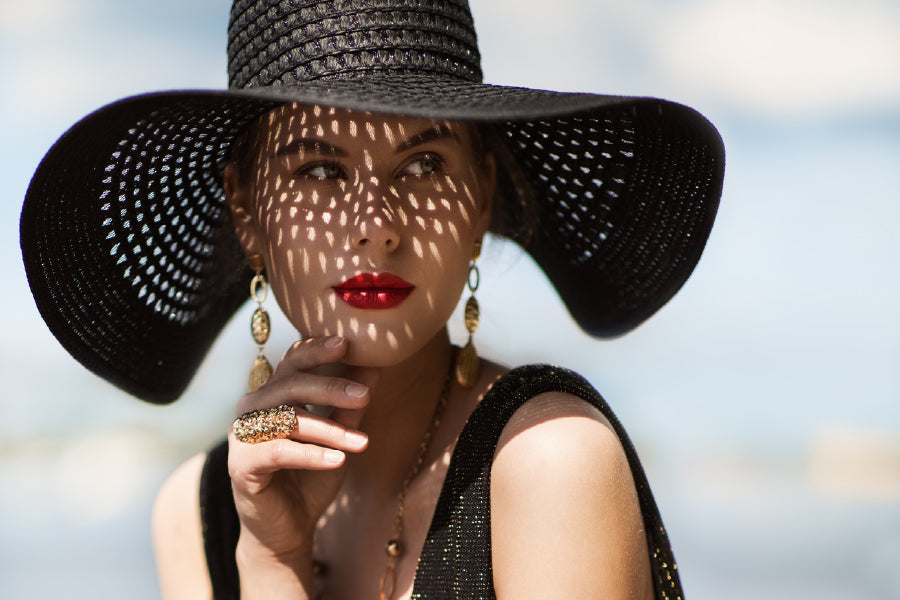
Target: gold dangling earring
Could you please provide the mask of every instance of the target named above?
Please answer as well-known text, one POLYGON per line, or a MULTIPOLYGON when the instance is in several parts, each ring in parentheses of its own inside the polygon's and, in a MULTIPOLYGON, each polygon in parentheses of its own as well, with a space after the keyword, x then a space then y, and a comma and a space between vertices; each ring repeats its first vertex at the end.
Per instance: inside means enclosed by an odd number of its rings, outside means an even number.
POLYGON ((267 296, 267 282, 263 273, 264 264, 261 255, 256 254, 247 258, 251 268, 255 271, 255 275, 251 281, 250 288, 251 297, 258 305, 251 318, 251 332, 254 340, 258 346, 258 355, 254 362, 249 379, 249 392, 255 392, 266 382, 273 372, 273 368, 263 353, 263 347, 269 338, 271 326, 269 315, 262 305, 267 296))
POLYGON ((477 240, 474 245, 472 258, 470 263, 467 280, 467 286, 470 292, 470 296, 465 305, 464 318, 465 325, 468 332, 468 340, 466 344, 457 354, 455 369, 456 380, 463 388, 472 388, 478 379, 480 371, 480 360, 473 344, 473 335, 479 324, 480 313, 478 304, 474 296, 480 282, 480 275, 476 262, 480 255, 481 247, 481 241, 477 240))

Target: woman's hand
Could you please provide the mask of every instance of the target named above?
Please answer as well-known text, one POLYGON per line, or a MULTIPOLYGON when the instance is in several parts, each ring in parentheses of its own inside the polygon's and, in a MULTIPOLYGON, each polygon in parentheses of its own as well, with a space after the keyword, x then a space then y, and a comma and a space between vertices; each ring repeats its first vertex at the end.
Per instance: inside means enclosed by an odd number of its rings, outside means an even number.
POLYGON ((245 395, 238 404, 236 412, 238 416, 250 411, 286 404, 294 405, 298 424, 288 438, 253 444, 238 441, 232 431, 229 435, 229 469, 241 531, 238 547, 238 564, 241 571, 241 587, 268 571, 265 580, 273 584, 272 571, 292 572, 307 591, 310 576, 313 534, 317 521, 340 489, 343 477, 344 452, 364 451, 368 441, 367 436, 356 430, 369 399, 369 385, 373 385, 378 373, 373 369, 356 368, 350 375, 354 380, 311 374, 311 369, 339 361, 347 352, 347 342, 341 337, 310 339, 295 343, 288 351, 266 384, 256 392, 245 395), (334 408, 329 418, 319 417, 305 409, 306 404, 334 408))

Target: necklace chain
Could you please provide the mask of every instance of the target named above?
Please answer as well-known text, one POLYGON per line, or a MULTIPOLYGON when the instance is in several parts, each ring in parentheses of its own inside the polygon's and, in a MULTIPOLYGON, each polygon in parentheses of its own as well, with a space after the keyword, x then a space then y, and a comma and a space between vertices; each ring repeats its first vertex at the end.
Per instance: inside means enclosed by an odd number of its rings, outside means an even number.
POLYGON ((380 600, 389 600, 393 597, 396 580, 396 561, 403 554, 404 548, 401 540, 403 525, 404 503, 408 488, 419 472, 430 447, 433 436, 440 424, 448 400, 449 390, 451 386, 454 361, 451 360, 430 425, 419 445, 416 459, 402 484, 398 497, 398 504, 393 523, 391 538, 384 547, 388 558, 386 568, 380 583, 380 600))

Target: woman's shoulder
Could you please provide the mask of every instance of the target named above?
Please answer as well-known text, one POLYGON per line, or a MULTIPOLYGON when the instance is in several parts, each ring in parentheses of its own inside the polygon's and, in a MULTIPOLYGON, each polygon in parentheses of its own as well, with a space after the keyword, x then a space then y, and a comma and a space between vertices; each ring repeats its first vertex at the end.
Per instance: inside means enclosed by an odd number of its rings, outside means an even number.
POLYGON ((632 486, 629 463, 620 431, 611 421, 615 417, 600 395, 583 377, 570 370, 550 365, 525 365, 509 371, 497 380, 498 387, 492 391, 496 397, 488 402, 507 403, 505 421, 496 444, 492 468, 492 485, 506 483, 518 488, 525 486, 558 491, 580 481, 592 481, 598 485, 619 486, 627 484, 632 486))
POLYGON ((530 431, 539 425, 545 425, 529 435, 553 435, 556 431, 577 427, 579 431, 584 429, 586 419, 601 427, 592 433, 611 432, 616 438, 616 429, 611 426, 609 419, 617 422, 611 410, 600 395, 587 380, 575 372, 562 367, 544 364, 527 364, 512 368, 484 360, 480 382, 475 387, 466 422, 467 435, 477 446, 493 447, 499 438, 507 439, 524 431, 530 431), (488 443, 486 437, 494 441, 488 443))
POLYGON ((583 589, 605 589, 611 597, 648 597, 652 595, 650 572, 642 515, 628 457, 619 434, 599 407, 581 394, 559 390, 536 393, 520 403, 502 429, 491 465, 490 494, 494 576, 498 597, 574 597, 583 589))
POLYGON ((591 416, 600 423, 606 422, 606 417, 616 420, 611 410, 601 396, 587 380, 576 372, 559 366, 544 364, 528 364, 510 368, 486 361, 488 369, 484 390, 472 415, 473 420, 491 422, 496 432, 496 425, 508 425, 525 420, 544 419, 578 415, 591 416))
POLYGON ((619 439, 609 420, 596 405, 575 394, 565 391, 548 391, 533 395, 526 399, 516 408, 503 428, 498 443, 498 451, 515 439, 527 441, 544 452, 559 452, 576 451, 581 454, 587 447, 606 450, 622 447, 619 439))
POLYGON ((206 598, 212 595, 208 580, 205 576, 206 564, 203 544, 199 497, 201 475, 207 454, 198 454, 181 464, 168 478, 159 490, 154 504, 152 518, 152 533, 162 598, 206 598))
POLYGON ((201 453, 190 458, 175 469, 164 482, 157 494, 153 508, 152 523, 154 537, 164 538, 184 532, 186 526, 197 524, 199 532, 200 515, 198 502, 200 481, 201 474, 206 457, 206 453, 201 453))
POLYGON ((528 365, 490 376, 493 383, 472 412, 459 438, 420 564, 425 566, 423 579, 436 580, 435 590, 454 584, 468 597, 531 598, 595 597, 601 589, 605 598, 653 598, 654 581, 672 597, 680 597, 678 578, 667 537, 637 454, 620 422, 598 392, 580 375, 564 368, 544 365, 528 365))
POLYGON ((563 368, 547 365, 525 365, 511 370, 498 379, 494 402, 508 402, 506 419, 497 442, 492 469, 492 478, 511 478, 519 483, 549 483, 548 478, 583 479, 586 470, 594 477, 603 472, 605 481, 620 483, 622 475, 630 472, 628 461, 619 433, 610 420, 614 415, 593 387, 577 373, 563 368))
POLYGON ((570 370, 551 365, 533 364, 514 368, 501 375, 485 395, 481 409, 500 425, 491 468, 492 486, 508 484, 514 488, 565 489, 567 484, 590 480, 599 485, 619 486, 626 484, 632 486, 629 461, 623 442, 624 432, 619 424, 613 425, 614 415, 597 391, 581 376, 570 370))

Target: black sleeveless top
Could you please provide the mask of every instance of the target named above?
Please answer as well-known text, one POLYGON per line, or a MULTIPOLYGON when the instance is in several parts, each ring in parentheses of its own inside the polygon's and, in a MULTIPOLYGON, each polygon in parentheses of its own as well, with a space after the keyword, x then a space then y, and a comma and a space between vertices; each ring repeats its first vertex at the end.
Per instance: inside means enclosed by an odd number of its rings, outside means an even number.
MULTIPOLYGON (((612 425, 626 452, 638 494, 646 531, 656 599, 674 600, 683 598, 679 577, 667 536, 645 475, 633 446, 623 428, 601 396, 578 374, 561 368, 544 365, 531 365, 514 369, 496 381, 470 416, 455 448, 416 571, 412 598, 422 600, 469 600, 494 598, 490 535, 490 474, 494 452, 502 430, 516 409, 531 398, 546 392, 565 392, 581 398, 598 408, 612 425)), ((239 598, 239 582, 235 556, 239 527, 227 469, 227 445, 223 443, 214 448, 209 454, 201 476, 200 497, 201 518, 206 556, 215 600, 239 598)))

